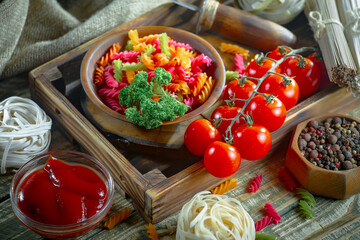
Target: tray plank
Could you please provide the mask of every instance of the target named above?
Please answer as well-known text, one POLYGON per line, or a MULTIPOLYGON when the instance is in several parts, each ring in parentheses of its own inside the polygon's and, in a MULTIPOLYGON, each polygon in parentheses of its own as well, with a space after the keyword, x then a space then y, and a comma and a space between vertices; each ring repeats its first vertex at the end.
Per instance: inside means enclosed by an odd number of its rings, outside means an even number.
MULTIPOLYGON (((104 163, 110 170, 116 182, 131 199, 135 208, 147 221, 155 223, 176 212, 194 193, 204 190, 210 189, 227 179, 217 179, 206 172, 200 159, 192 157, 184 147, 173 150, 162 148, 153 148, 149 146, 133 144, 126 140, 100 131, 84 116, 79 103, 79 71, 82 58, 87 50, 104 36, 111 34, 121 29, 131 28, 144 25, 161 25, 177 27, 187 30, 191 30, 195 20, 191 12, 168 3, 131 21, 121 25, 37 68, 30 72, 30 86, 32 98, 56 121, 60 123, 69 137, 80 144, 84 149, 104 163), (160 158, 161 155, 168 155, 165 160, 160 158)), ((239 170, 234 176, 239 176, 262 166, 269 160, 280 159, 284 155, 290 133, 294 125, 306 118, 325 112, 331 112, 347 113, 359 105, 359 100, 354 98, 343 89, 332 87, 305 100, 289 111, 286 122, 280 130, 272 134, 274 140, 271 153, 262 160, 252 162, 244 160, 239 170)), ((311 34, 306 34, 309 29, 304 27, 304 16, 301 16, 298 25, 288 27, 300 37, 297 46, 314 46, 315 44, 311 34)), ((219 37, 215 32, 207 31, 204 37, 211 42, 214 37, 219 37)), ((232 62, 231 58, 224 57, 224 61, 232 62)), ((208 118, 208 113, 202 116, 208 118)))

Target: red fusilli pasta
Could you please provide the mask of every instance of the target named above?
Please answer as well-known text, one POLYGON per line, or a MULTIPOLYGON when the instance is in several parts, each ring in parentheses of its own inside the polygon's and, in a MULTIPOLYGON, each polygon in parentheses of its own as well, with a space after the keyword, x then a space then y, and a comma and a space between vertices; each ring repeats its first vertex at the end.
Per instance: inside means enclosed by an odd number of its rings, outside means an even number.
POLYGON ((264 176, 256 174, 256 177, 254 177, 249 188, 249 192, 251 192, 255 193, 259 188, 261 184, 262 180, 262 177, 264 176))
POLYGON ((281 218, 280 216, 273 206, 270 202, 269 202, 265 204, 264 208, 266 209, 265 211, 267 216, 268 216, 272 217, 274 224, 278 224, 277 223, 281 222, 281 218))

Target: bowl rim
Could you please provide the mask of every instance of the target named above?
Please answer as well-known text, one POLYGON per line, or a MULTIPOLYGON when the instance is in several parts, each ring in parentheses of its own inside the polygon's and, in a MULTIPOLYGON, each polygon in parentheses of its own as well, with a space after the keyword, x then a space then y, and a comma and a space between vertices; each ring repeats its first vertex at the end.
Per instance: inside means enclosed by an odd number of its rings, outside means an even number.
POLYGON ((354 171, 360 171, 360 166, 351 169, 345 170, 334 171, 334 170, 327 169, 317 166, 313 164, 301 154, 298 143, 298 139, 301 132, 308 123, 313 120, 320 120, 322 121, 330 117, 334 118, 335 117, 342 117, 353 120, 360 124, 360 119, 359 119, 355 117, 344 114, 341 114, 329 113, 327 114, 323 114, 303 121, 299 123, 296 127, 293 138, 293 143, 292 141, 291 147, 296 153, 299 157, 306 165, 309 168, 315 169, 317 171, 329 173, 329 172, 338 175, 346 175, 351 172, 354 171))
POLYGON ((114 182, 112 177, 108 169, 98 160, 94 157, 88 154, 82 152, 65 150, 59 150, 57 151, 53 151, 38 155, 33 158, 20 167, 14 176, 11 182, 10 189, 10 194, 11 204, 14 211, 15 216, 24 224, 29 227, 41 232, 45 233, 56 234, 60 233, 63 234, 71 233, 83 230, 96 225, 105 217, 107 213, 110 209, 112 205, 114 196, 114 182), (63 152, 72 154, 76 155, 80 155, 94 163, 101 171, 94 169, 90 169, 98 173, 99 175, 102 171, 104 176, 108 178, 104 180, 107 190, 108 197, 106 202, 102 209, 97 213, 89 218, 77 223, 72 224, 60 225, 48 224, 37 221, 32 219, 22 212, 18 206, 16 199, 17 199, 15 186, 17 186, 24 177, 28 177, 27 172, 22 173, 23 170, 30 165, 35 164, 39 159, 57 152, 63 152), (26 223, 22 221, 26 219, 26 223), (18 175, 19 179, 17 179, 18 175))
MULTIPOLYGON (((192 111, 182 116, 176 118, 172 121, 164 121, 161 126, 165 125, 176 124, 193 118, 201 114, 214 104, 220 98, 226 79, 226 70, 222 58, 215 48, 206 40, 188 31, 176 28, 163 26, 139 26, 118 31, 98 40, 95 44, 92 45, 85 55, 81 63, 80 72, 80 79, 85 93, 94 104, 109 115, 118 119, 133 123, 126 118, 124 114, 119 113, 106 106, 93 91, 88 91, 88 89, 93 88, 94 84, 93 81, 88 80, 94 78, 90 74, 88 70, 90 66, 90 60, 92 59, 99 48, 104 45, 107 40, 116 36, 132 30, 145 31, 152 30, 162 32, 177 32, 194 39, 210 51, 215 59, 211 59, 217 64, 217 68, 220 72, 220 79, 217 79, 211 94, 215 94, 213 99, 208 99, 198 107, 192 111), (201 106, 205 106, 202 109, 201 106)), ((171 36, 171 33, 167 34, 171 36)))

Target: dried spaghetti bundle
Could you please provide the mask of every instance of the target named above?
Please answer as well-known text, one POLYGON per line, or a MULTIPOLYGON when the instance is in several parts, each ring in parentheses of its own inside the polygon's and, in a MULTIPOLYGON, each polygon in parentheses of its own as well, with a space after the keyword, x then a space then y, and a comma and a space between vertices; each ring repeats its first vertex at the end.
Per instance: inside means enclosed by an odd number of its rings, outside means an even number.
POLYGON ((310 24, 314 32, 314 36, 319 44, 330 79, 332 81, 336 83, 340 86, 346 87, 353 95, 358 96, 360 93, 360 84, 355 76, 359 74, 357 67, 347 40, 344 33, 344 23, 342 23, 339 15, 337 6, 335 1, 317 0, 318 1, 310 0, 306 2, 305 11, 310 24))

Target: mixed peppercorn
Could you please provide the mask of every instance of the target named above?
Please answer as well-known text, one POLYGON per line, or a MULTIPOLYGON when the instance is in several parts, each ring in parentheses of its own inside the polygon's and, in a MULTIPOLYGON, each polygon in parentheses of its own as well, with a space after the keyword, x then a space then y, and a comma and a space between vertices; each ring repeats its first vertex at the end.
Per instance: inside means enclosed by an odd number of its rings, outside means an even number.
POLYGON ((341 117, 335 117, 333 118, 329 118, 323 121, 319 122, 315 120, 310 121, 302 131, 299 136, 298 142, 301 153, 305 158, 315 165, 329 170, 348 170, 360 166, 360 159, 359 155, 360 149, 359 143, 360 139, 359 133, 360 129, 360 124, 352 120, 341 117))

